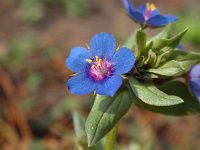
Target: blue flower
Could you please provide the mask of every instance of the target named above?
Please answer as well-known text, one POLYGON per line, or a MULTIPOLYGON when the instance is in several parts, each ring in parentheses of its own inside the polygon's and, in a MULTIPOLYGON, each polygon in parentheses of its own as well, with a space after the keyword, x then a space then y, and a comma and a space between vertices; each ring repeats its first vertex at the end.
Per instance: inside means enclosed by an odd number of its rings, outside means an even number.
POLYGON ((93 91, 96 91, 96 93, 102 95, 113 96, 122 84, 122 79, 121 74, 125 74, 131 70, 134 64, 136 59, 133 53, 130 49, 123 47, 116 50, 116 43, 115 39, 111 34, 102 32, 104 33, 99 33, 94 36, 90 41, 89 50, 85 48, 81 47, 76 47, 72 49, 70 54, 66 61, 66 64, 68 68, 77 73, 74 77, 70 78, 67 83, 67 86, 70 92, 78 95, 87 94, 93 91))
MULTIPOLYGON (((189 86, 194 94, 200 103, 200 63, 199 65, 195 65, 189 72, 188 74, 189 78, 188 80, 189 84, 189 86)), ((183 51, 185 50, 183 46, 180 44, 179 43, 176 47, 177 49, 183 51)))
POLYGON ((192 91, 200 103, 200 63, 199 65, 195 65, 191 70, 189 73, 189 85, 192 90, 192 91))
POLYGON ((173 15, 169 14, 165 15, 160 14, 158 10, 153 3, 147 3, 142 5, 137 9, 135 9, 131 2, 128 0, 122 0, 123 3, 129 15, 135 22, 139 23, 143 27, 149 26, 150 27, 159 27, 164 26, 168 24, 176 21, 177 19, 177 17, 173 15))

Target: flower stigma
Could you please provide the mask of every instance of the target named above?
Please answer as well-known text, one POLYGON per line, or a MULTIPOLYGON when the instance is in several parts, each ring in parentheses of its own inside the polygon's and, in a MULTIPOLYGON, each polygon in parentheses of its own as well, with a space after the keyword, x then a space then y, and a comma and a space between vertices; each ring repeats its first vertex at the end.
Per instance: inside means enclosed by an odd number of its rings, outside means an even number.
POLYGON ((90 77, 91 77, 95 80, 97 81, 101 81, 107 78, 111 75, 111 66, 109 61, 105 60, 102 59, 97 56, 96 55, 94 60, 90 59, 86 59, 86 63, 87 62, 90 64, 89 71, 88 70, 90 77))
POLYGON ((152 16, 152 12, 156 9, 155 5, 152 3, 151 4, 149 3, 146 4, 146 9, 144 13, 144 17, 146 21, 147 20, 152 16))

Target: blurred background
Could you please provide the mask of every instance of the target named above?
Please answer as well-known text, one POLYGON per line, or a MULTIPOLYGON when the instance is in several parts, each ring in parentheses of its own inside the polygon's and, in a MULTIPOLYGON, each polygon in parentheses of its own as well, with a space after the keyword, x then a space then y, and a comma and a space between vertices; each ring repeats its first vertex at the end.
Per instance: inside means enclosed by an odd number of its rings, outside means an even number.
MULTIPOLYGON (((65 61, 72 47, 81 46, 85 46, 85 43, 89 43, 90 38, 96 33, 104 31, 112 33, 117 39, 118 43, 122 44, 131 33, 138 26, 127 17, 125 10, 122 5, 120 0, 0 0, 0 150, 65 150, 82 149, 82 145, 77 141, 73 126, 72 111, 75 110, 79 111, 86 117, 92 107, 94 95, 78 96, 70 94, 66 87, 65 83, 69 78, 72 72, 66 68, 65 61)), ((174 117, 155 114, 133 106, 119 125, 119 133, 117 139, 120 149, 129 150, 200 150, 200 116, 174 117)), ((196 0, 171 0, 165 1, 153 0, 162 13, 173 13, 179 17, 179 21, 173 24, 173 33, 183 30, 186 26, 190 28, 182 43, 186 49, 194 51, 200 49, 200 1, 196 0)), ((135 0, 131 0, 137 6, 148 1, 135 0)), ((157 32, 161 29, 157 29, 153 32, 157 32)))

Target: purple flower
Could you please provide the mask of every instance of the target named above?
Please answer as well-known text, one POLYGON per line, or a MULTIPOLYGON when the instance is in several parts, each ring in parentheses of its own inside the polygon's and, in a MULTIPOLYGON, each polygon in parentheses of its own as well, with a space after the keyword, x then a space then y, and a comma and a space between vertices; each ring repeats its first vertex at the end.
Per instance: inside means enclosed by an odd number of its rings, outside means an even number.
POLYGON ((143 27, 149 26, 150 27, 159 27, 164 26, 168 24, 176 21, 177 19, 177 17, 173 15, 169 14, 165 15, 160 14, 158 10, 153 3, 147 3, 142 5, 137 9, 135 9, 132 3, 128 0, 122 0, 123 3, 129 15, 135 22, 139 23, 143 27))
POLYGON ((192 90, 192 91, 200 103, 200 63, 199 65, 195 65, 191 70, 189 73, 189 85, 192 90))
POLYGON ((95 90, 97 94, 104 95, 113 96, 117 90, 118 90, 122 83, 122 79, 121 74, 125 74, 131 70, 135 62, 135 57, 133 53, 130 49, 126 48, 121 48, 116 51, 116 43, 115 39, 111 34, 102 32, 97 34, 92 38, 90 42, 90 47, 88 51, 86 48, 80 47, 76 47, 72 49, 70 54, 66 61, 66 64, 68 68, 77 73, 74 77, 70 78, 67 83, 67 86, 71 93, 79 95, 83 94, 87 94, 95 90))

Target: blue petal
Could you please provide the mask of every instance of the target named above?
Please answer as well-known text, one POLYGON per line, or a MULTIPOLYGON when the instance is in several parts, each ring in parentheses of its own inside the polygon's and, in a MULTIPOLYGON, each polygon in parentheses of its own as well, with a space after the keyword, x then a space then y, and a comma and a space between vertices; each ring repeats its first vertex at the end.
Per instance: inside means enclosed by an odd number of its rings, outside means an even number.
POLYGON ((143 14, 146 10, 146 4, 143 4, 139 6, 138 11, 139 12, 143 14))
POLYGON ((145 20, 144 17, 142 13, 138 11, 138 12, 134 10, 134 7, 132 3, 128 0, 122 0, 123 3, 129 15, 133 20, 142 24, 146 21, 145 20))
POLYGON ((129 14, 133 20, 139 23, 143 24, 145 21, 143 14, 139 12, 135 11, 133 13, 129 14))
POLYGON ((131 14, 135 11, 134 8, 133 4, 128 0, 122 0, 122 4, 123 3, 125 8, 129 14, 131 14))
MULTIPOLYGON (((147 9, 146 4, 141 5, 138 9, 138 13, 139 12, 143 14, 147 9)), ((156 9, 152 11, 151 17, 155 16, 156 15, 160 14, 159 10, 156 8, 156 9)))
POLYGON ((97 84, 96 91, 97 94, 109 96, 114 96, 114 95, 119 88, 122 84, 122 77, 119 75, 113 75, 102 83, 100 82, 101 83, 97 84))
POLYGON ((180 50, 184 50, 184 49, 183 45, 179 44, 176 46, 176 49, 180 50))
POLYGON ((173 15, 169 14, 164 16, 168 18, 168 21, 169 23, 177 21, 177 17, 173 15))
POLYGON ((195 79, 193 80, 199 79, 200 81, 200 63, 199 65, 195 65, 191 70, 189 74, 190 80, 192 80, 195 79))
POLYGON ((93 91, 94 91, 95 88, 95 84, 89 77, 88 78, 86 74, 82 73, 83 74, 79 74, 73 77, 68 80, 67 85, 68 88, 71 93, 79 95, 91 93, 93 91))
POLYGON ((157 9, 156 9, 152 11, 152 16, 150 17, 153 17, 160 14, 159 10, 157 9))
POLYGON ((134 65, 136 58, 131 50, 127 48, 120 48, 114 55, 112 59, 112 60, 114 63, 113 67, 114 66, 115 66, 114 71, 115 69, 114 73, 117 74, 122 74, 126 73, 131 70, 134 65))
POLYGON ((147 25, 151 27, 158 27, 163 26, 169 23, 168 18, 162 15, 157 15, 153 17, 151 17, 151 18, 147 20, 147 25))
POLYGON ((97 34, 91 39, 90 44, 91 54, 94 56, 105 57, 109 58, 110 57, 114 54, 116 47, 116 43, 115 39, 112 35, 108 33, 102 32, 97 34))
POLYGON ((190 87, 192 90, 192 91, 200 103, 200 79, 199 79, 195 81, 190 81, 189 83, 190 87))
POLYGON ((190 89, 191 87, 193 93, 194 93, 200 103, 200 64, 199 64, 197 65, 196 65, 193 67, 189 73, 189 81, 190 89))
POLYGON ((76 47, 72 49, 70 53, 68 58, 66 59, 66 63, 67 67, 73 71, 74 72, 85 72, 85 69, 87 65, 86 59, 89 58, 89 52, 86 48, 80 47, 76 47))

